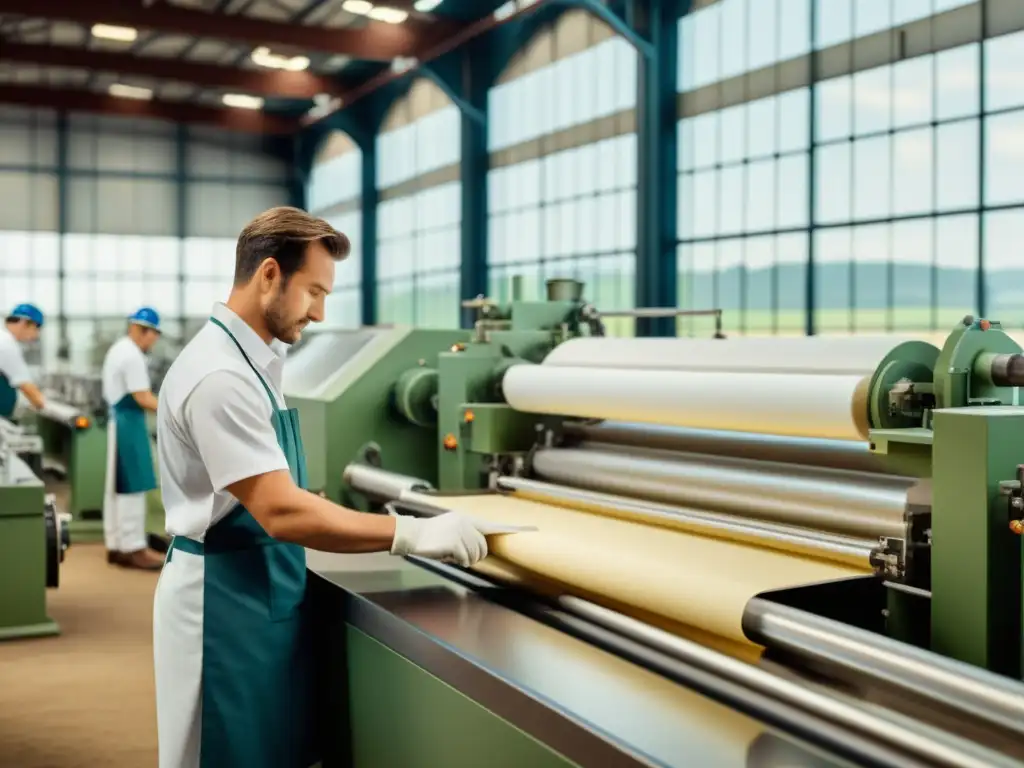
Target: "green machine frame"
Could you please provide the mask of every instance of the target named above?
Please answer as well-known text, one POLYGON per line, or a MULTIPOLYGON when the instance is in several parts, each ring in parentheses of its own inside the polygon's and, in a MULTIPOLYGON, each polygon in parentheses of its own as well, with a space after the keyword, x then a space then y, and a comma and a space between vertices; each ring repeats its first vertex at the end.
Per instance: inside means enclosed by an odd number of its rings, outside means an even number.
POLYGON ((65 469, 69 492, 66 511, 72 515, 71 529, 77 541, 97 540, 102 538, 102 512, 106 471, 107 433, 106 423, 83 414, 72 424, 37 414, 33 416, 35 430, 43 438, 45 458, 57 461, 65 469))
POLYGON ((288 404, 299 411, 302 437, 307 456, 310 489, 352 506, 359 506, 363 501, 348 494, 342 483, 343 468, 351 462, 378 462, 384 451, 389 470, 434 477, 437 472, 434 450, 434 432, 402 417, 396 405, 397 397, 395 382, 407 371, 433 371, 441 352, 465 343, 470 334, 463 330, 429 330, 394 327, 311 334, 309 350, 296 350, 296 357, 319 355, 316 337, 333 335, 340 340, 339 349, 330 351, 344 358, 330 360, 334 373, 327 381, 317 378, 311 387, 290 377, 286 368, 284 389, 288 404))
MULTIPOLYGON (((1011 505, 1019 503, 1016 519, 1024 519, 1024 468, 1024 408, 1017 405, 1017 387, 1024 384, 1024 357, 1019 346, 994 322, 968 317, 952 331, 941 349, 924 341, 899 343, 864 383, 863 421, 869 426, 871 447, 896 473, 923 478, 907 505, 907 537, 881 542, 881 571, 888 581, 910 588, 888 590, 888 624, 891 635, 975 665, 1016 677, 1021 677, 1022 589, 1021 543, 1011 527, 1011 505)), ((571 280, 553 280, 548 285, 548 302, 514 301, 505 307, 483 300, 467 303, 479 313, 473 332, 449 345, 435 344, 436 352, 403 369, 398 359, 363 374, 380 392, 365 414, 312 417, 317 440, 344 433, 342 419, 357 419, 356 434, 382 436, 372 451, 374 463, 391 472, 422 478, 446 493, 486 488, 490 476, 516 473, 540 438, 557 428, 561 419, 517 412, 505 403, 501 388, 502 377, 511 365, 537 363, 556 345, 577 335, 603 332, 593 310, 581 299, 582 284, 571 280)), ((366 460, 351 438, 332 437, 349 444, 333 453, 332 467, 366 460)), ((341 481, 323 484, 331 498, 354 497, 341 481)), ((353 392, 351 403, 368 402, 353 392)))
POLYGON ((896 627, 929 624, 929 635, 906 638, 928 645, 938 653, 1013 677, 1021 678, 1022 589, 1021 542, 1011 522, 1024 515, 1012 513, 1011 498, 1021 495, 1018 467, 1024 463, 1024 408, 1018 406, 1018 386, 1024 385, 1024 362, 1019 345, 995 322, 967 317, 951 333, 933 363, 930 375, 921 369, 888 375, 880 365, 870 397, 871 449, 890 460, 895 470, 930 478, 931 491, 930 516, 919 528, 923 541, 907 540, 908 563, 913 561, 915 547, 930 559, 926 621, 921 622, 922 600, 891 590, 889 597, 889 623, 896 627))
POLYGON ((0 466, 0 585, 0 640, 56 635, 60 632, 58 624, 46 614, 47 571, 48 567, 47 543, 46 498, 44 484, 20 458, 10 454, 0 466))

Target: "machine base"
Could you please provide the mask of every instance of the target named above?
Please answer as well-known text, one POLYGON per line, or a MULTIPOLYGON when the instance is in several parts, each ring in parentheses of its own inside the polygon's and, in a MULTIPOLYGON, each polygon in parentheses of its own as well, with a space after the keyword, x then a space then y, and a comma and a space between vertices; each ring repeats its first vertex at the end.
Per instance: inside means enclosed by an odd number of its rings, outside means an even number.
POLYGON ((59 635, 61 631, 59 624, 55 621, 48 618, 45 622, 31 625, 4 627, 0 627, 0 642, 13 640, 54 636, 59 635))
POLYGON ((386 555, 333 556, 309 552, 310 598, 315 619, 319 727, 324 738, 323 768, 433 768, 437 766, 515 768, 526 765, 631 768, 641 766, 741 768, 833 768, 847 764, 744 714, 617 656, 419 567, 386 555))

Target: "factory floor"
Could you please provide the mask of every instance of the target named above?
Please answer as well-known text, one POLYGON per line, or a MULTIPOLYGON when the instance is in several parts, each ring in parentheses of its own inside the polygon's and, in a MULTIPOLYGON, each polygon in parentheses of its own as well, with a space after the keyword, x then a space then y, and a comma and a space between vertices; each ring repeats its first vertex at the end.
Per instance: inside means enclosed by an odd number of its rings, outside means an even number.
POLYGON ((157 764, 152 648, 152 602, 158 574, 122 569, 107 565, 103 544, 72 545, 62 567, 60 589, 48 591, 48 614, 62 626, 59 637, 0 643, 0 768, 145 768, 157 764))

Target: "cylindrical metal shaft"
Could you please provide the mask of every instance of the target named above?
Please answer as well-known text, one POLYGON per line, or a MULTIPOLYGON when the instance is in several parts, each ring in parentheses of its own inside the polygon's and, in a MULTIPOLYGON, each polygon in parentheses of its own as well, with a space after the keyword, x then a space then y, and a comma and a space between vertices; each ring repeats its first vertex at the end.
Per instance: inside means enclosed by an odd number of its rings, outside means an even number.
POLYGON ((1014 766, 1015 761, 922 724, 913 730, 815 690, 776 676, 758 668, 585 600, 570 596, 558 598, 558 605, 581 617, 634 639, 650 647, 757 691, 766 693, 790 704, 833 721, 862 734, 905 750, 909 759, 924 759, 930 764, 948 766, 1014 766))
POLYGON ((744 631, 751 640, 770 648, 780 649, 828 666, 832 670, 849 671, 919 696, 937 705, 961 711, 964 715, 979 719, 1017 734, 1024 740, 1024 686, 1020 682, 841 623, 756 597, 747 605, 743 619, 744 631))
POLYGON ((344 468, 343 481, 352 489, 376 500, 388 501, 398 499, 404 491, 425 491, 433 489, 431 484, 422 479, 390 472, 377 467, 363 464, 351 463, 344 468))
POLYGON ((628 453, 610 450, 608 446, 585 444, 578 448, 544 449, 534 455, 532 469, 537 477, 550 482, 625 496, 654 500, 684 507, 703 509, 742 517, 774 521, 800 527, 866 538, 905 536, 903 515, 909 479, 807 468, 797 470, 794 466, 657 451, 628 453))
POLYGON ((1012 354, 981 355, 978 362, 984 365, 987 370, 985 378, 989 379, 994 385, 1002 387, 1013 387, 1024 386, 1024 355, 1017 353, 1012 354))
MULTIPOLYGON (((1018 764, 1006 756, 922 723, 914 722, 885 711, 861 708, 822 691, 800 684, 580 598, 566 595, 555 598, 551 607, 541 602, 527 610, 558 626, 586 638, 644 666, 729 705, 743 709, 773 725, 826 748, 835 749, 860 765, 942 766, 949 768, 1009 768, 1018 764), (612 637, 600 639, 595 629, 607 630, 612 637), (834 738, 830 726, 837 728, 845 737, 834 738)), ((445 564, 409 557, 420 566, 472 588, 496 582, 445 564)))
POLYGON ((698 510, 681 508, 514 477, 501 477, 498 481, 499 488, 513 491, 522 496, 544 502, 612 515, 618 518, 693 532, 842 563, 865 569, 870 568, 870 555, 877 541, 822 533, 794 527, 763 522, 698 510))
POLYGON ((565 422, 566 435, 588 441, 764 461, 883 474, 889 474, 883 462, 871 453, 866 442, 786 437, 771 435, 692 429, 626 422, 603 422, 596 425, 577 422, 565 422))

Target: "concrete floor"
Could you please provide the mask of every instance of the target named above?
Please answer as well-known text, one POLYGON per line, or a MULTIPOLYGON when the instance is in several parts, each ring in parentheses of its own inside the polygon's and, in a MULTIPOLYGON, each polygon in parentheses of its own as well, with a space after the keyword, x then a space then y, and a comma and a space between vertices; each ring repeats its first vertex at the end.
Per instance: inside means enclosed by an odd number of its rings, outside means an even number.
POLYGON ((62 567, 60 588, 48 592, 48 612, 61 626, 61 636, 0 643, 0 768, 148 768, 157 765, 152 646, 152 603, 158 574, 123 569, 107 565, 102 544, 72 545, 62 567))

